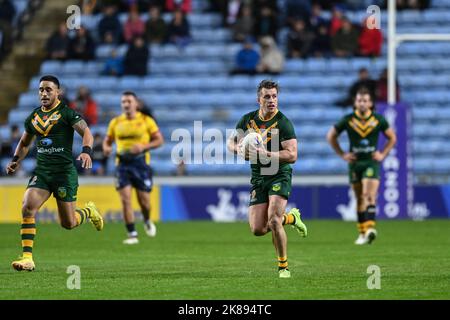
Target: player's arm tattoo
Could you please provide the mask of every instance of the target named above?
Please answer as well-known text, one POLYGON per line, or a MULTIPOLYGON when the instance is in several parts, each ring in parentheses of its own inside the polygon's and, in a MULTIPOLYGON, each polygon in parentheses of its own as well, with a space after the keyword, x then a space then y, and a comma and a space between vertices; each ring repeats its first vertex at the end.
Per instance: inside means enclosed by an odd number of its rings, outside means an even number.
POLYGON ((73 127, 78 134, 83 137, 85 131, 88 126, 85 120, 82 119, 73 125, 73 127))
POLYGON ((83 138, 83 146, 87 146, 92 147, 93 145, 93 137, 87 124, 85 120, 81 120, 79 121, 73 125, 74 130, 83 138))

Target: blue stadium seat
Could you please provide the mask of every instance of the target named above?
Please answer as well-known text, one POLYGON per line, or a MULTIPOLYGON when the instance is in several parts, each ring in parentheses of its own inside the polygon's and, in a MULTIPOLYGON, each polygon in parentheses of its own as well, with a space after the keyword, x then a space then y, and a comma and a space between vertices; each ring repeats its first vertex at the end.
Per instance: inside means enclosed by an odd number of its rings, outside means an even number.
POLYGON ((53 74, 58 73, 61 71, 62 67, 62 63, 58 61, 47 60, 46 62, 45 60, 41 66, 40 74, 53 74))

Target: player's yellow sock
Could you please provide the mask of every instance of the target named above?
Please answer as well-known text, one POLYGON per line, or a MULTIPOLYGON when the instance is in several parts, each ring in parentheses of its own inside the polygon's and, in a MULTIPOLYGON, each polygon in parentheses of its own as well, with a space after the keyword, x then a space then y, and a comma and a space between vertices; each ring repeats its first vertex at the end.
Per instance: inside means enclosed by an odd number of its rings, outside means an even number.
POLYGON ((286 213, 284 214, 283 215, 283 220, 282 224, 285 225, 291 225, 295 224, 295 216, 291 213, 286 213))
POLYGON ((90 215, 91 212, 90 211, 91 209, 87 207, 79 209, 77 209, 75 211, 75 215, 77 222, 77 226, 78 226, 84 223, 90 215))
POLYGON ((287 256, 283 257, 278 257, 278 269, 280 270, 284 269, 288 269, 288 265, 287 256))
POLYGON ((367 219, 367 215, 366 211, 361 211, 363 212, 358 211, 357 214, 358 221, 357 226, 359 233, 364 234, 367 229, 367 224, 366 226, 367 219))
POLYGON ((32 251, 34 242, 34 238, 36 234, 36 228, 35 219, 36 218, 33 217, 29 218, 22 218, 21 233, 22 243, 23 253, 23 257, 32 258, 32 251))

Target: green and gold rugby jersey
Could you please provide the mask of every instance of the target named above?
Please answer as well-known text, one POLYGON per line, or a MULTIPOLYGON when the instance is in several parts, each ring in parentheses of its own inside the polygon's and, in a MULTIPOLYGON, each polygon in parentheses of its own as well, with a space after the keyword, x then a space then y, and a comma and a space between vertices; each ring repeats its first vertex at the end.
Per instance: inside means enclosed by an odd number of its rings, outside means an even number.
MULTIPOLYGON (((296 136, 294 128, 291 122, 283 113, 278 110, 276 114, 270 120, 264 120, 260 117, 258 108, 258 110, 245 114, 239 121, 236 126, 236 130, 250 131, 254 131, 261 134, 266 150, 271 151, 281 151, 282 149, 281 142, 292 139, 296 139, 296 136), (278 130, 277 136, 274 135, 274 130, 278 130), (278 141, 276 146, 273 145, 273 141, 278 141)), ((266 165, 260 163, 251 164, 252 173, 252 177, 257 177, 261 176, 261 167, 270 167, 270 163, 266 165)), ((278 173, 285 171, 291 172, 292 170, 290 164, 286 163, 280 163, 278 173)))
POLYGON ((387 120, 380 114, 373 112, 365 118, 360 116, 359 112, 356 111, 345 116, 338 122, 334 126, 337 132, 340 133, 345 130, 347 132, 350 142, 350 151, 356 155, 358 161, 372 160, 372 153, 377 150, 377 148, 379 133, 386 131, 389 127, 387 120))
POLYGON ((52 110, 44 111, 41 107, 34 109, 32 113, 27 117, 24 124, 26 132, 36 136, 37 160, 37 169, 52 172, 63 172, 74 166, 72 153, 72 149, 74 132, 73 126, 83 118, 76 112, 60 101, 52 110))

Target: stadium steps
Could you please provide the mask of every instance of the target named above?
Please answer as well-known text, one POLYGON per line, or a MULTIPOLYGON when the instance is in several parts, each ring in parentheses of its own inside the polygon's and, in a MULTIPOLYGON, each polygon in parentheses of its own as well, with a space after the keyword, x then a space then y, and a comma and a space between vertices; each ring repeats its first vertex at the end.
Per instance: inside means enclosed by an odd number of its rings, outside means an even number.
POLYGON ((30 22, 24 29, 23 34, 23 38, 14 45, 13 50, 10 54, 4 61, 0 69, 0 86, 2 89, 0 92, 0 122, 6 121, 9 110, 16 105, 20 93, 27 90, 27 84, 30 80, 39 70, 40 65, 45 56, 44 47, 45 41, 50 35, 60 22, 65 20, 67 16, 66 11, 67 7, 74 2, 71 0, 61 0, 57 1, 45 1, 35 14, 30 22))

